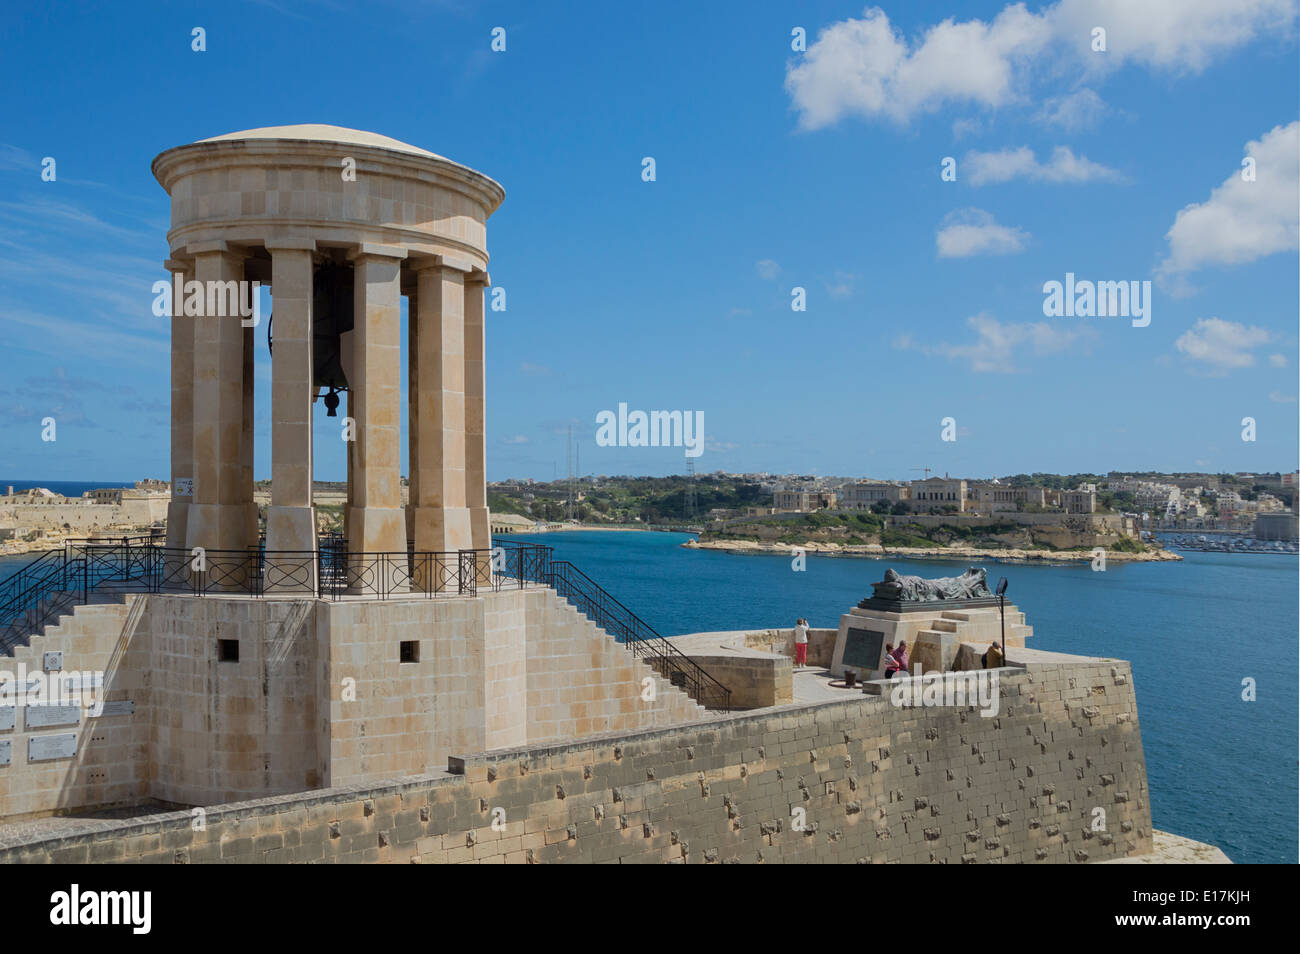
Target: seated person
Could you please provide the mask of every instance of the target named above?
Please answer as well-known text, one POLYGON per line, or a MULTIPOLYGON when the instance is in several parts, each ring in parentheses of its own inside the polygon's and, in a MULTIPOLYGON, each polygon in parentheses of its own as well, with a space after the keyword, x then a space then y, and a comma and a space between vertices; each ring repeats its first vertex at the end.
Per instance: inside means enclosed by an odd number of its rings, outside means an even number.
POLYGON ((898 670, 898 664, 894 654, 894 649, 893 644, 887 643, 885 646, 885 654, 883 658, 884 668, 884 679, 891 679, 898 670))

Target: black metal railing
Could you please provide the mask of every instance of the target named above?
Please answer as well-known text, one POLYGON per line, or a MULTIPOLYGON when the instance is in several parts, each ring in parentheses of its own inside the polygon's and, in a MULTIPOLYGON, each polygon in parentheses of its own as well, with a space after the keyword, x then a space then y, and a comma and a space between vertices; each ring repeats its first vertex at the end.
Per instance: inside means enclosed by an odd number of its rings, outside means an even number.
POLYGON ((182 549, 165 547, 158 536, 68 541, 63 547, 41 555, 0 584, 0 655, 25 642, 49 617, 69 606, 86 603, 95 592, 174 593, 192 595, 297 596, 335 601, 352 598, 379 600, 463 596, 527 587, 550 587, 671 683, 708 708, 729 709, 731 692, 603 588, 567 561, 554 561, 551 547, 517 541, 495 541, 491 549, 470 549, 451 552, 351 553, 339 542, 324 539, 317 551, 268 551, 261 545, 243 550, 182 549))

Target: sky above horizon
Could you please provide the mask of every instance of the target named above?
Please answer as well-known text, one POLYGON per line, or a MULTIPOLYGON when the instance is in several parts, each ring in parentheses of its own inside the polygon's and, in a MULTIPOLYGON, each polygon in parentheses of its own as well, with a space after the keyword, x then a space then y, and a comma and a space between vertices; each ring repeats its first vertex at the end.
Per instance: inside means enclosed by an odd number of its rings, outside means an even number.
MULTIPOLYGON (((153 283, 166 277, 168 198, 149 172, 152 158, 169 147, 252 127, 316 122, 373 131, 442 154, 502 182, 507 199, 487 224, 493 284, 506 292, 506 310, 487 313, 487 478, 563 478, 571 426, 582 474, 684 474, 683 448, 597 446, 597 415, 620 408, 702 413, 705 440, 695 470, 915 478, 930 470, 970 477, 1026 472, 1295 471, 1298 452, 1300 101, 1295 0, 1061 0, 1055 3, 779 3, 642 5, 375 2, 362 15, 343 2, 267 0, 222 4, 7 6, 0 14, 0 74, 9 93, 0 139, 0 317, 0 474, 7 479, 112 480, 169 476, 169 321, 152 316, 153 283), (1075 282, 1150 282, 1147 318, 1047 316, 1044 285, 1075 282), (192 50, 192 28, 204 28, 206 51, 192 50), (42 440, 44 418, 56 419, 56 441, 42 440), (46 156, 56 161, 54 182, 41 179, 46 156), (491 49, 496 27, 505 29, 505 51, 491 49), (1254 419, 1255 441, 1243 440, 1243 418, 1254 419)), ((270 356, 258 337, 256 477, 270 477, 270 356)), ((346 476, 338 425, 316 405, 316 479, 346 476)))

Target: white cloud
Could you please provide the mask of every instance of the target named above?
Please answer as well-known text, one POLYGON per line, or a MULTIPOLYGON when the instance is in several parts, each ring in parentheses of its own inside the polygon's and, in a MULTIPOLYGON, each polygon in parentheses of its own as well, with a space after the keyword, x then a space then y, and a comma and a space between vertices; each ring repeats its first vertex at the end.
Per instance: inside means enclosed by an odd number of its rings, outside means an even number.
POLYGON ((1002 183, 1016 179, 1053 183, 1120 182, 1124 178, 1118 171, 1094 162, 1083 156, 1076 156, 1068 146, 1059 146, 1054 149, 1050 160, 1040 163, 1030 147, 1010 148, 995 152, 969 151, 964 158, 958 172, 974 186, 1002 183))
POLYGON ((804 55, 788 64, 785 84, 803 129, 823 128, 849 116, 902 122, 955 102, 993 109, 1030 100, 1030 81, 1037 75, 1078 79, 1108 73, 1131 61, 1153 69, 1177 72, 1199 72, 1215 58, 1268 33, 1291 33, 1294 0, 1063 0, 1034 14, 1021 3, 1006 5, 991 21, 947 19, 924 30, 911 42, 896 30, 879 7, 867 7, 860 18, 841 20, 821 30, 804 55), (1091 50, 1092 30, 1099 25, 1107 30, 1107 52, 1098 53, 1091 50))
POLYGON ((1059 37, 1073 52, 1091 74, 1112 71, 1131 61, 1146 67, 1177 73, 1201 72, 1216 57, 1243 46, 1259 36, 1291 31, 1295 0, 1093 0, 1063 0, 1046 13, 1059 37), (1105 53, 1092 52, 1092 29, 1099 26, 1106 29, 1107 49, 1105 53))
POLYGON ((977 255, 997 255, 1014 254, 1023 250, 1026 242, 1031 238, 1030 234, 1022 229, 998 224, 990 213, 976 208, 968 208, 955 211, 946 216, 936 234, 936 247, 939 258, 962 258, 977 255))
POLYGON ((770 259, 763 259, 756 263, 755 268, 758 275, 765 280, 773 280, 778 277, 781 272, 781 268, 778 263, 770 259))
POLYGON ((972 371, 1010 373, 1017 371, 1016 357, 1025 353, 1040 357, 1060 354, 1070 349, 1083 346, 1096 335, 1089 326, 1078 325, 1070 326, 1048 322, 1003 324, 984 311, 968 318, 966 324, 976 332, 976 341, 966 344, 954 344, 943 342, 933 346, 917 345, 907 336, 896 338, 893 346, 902 349, 914 348, 923 352, 969 363, 972 371))
POLYGON ((1230 371, 1255 366, 1256 360, 1253 350, 1271 341, 1271 333, 1265 329, 1211 317, 1198 319, 1192 329, 1185 332, 1175 341, 1175 349, 1203 367, 1212 375, 1223 375, 1230 371))
POLYGON ((1273 354, 1269 355, 1268 360, 1271 367, 1286 367, 1288 362, 1286 357, 1278 352, 1273 354))
POLYGON ((971 102, 984 107, 1003 106, 1016 98, 1014 73, 1020 61, 1045 46, 1051 33, 1044 20, 1018 4, 1006 7, 990 24, 976 19, 958 23, 949 19, 926 30, 919 42, 911 45, 892 27, 886 14, 875 6, 865 10, 862 19, 849 19, 822 29, 801 60, 788 66, 785 86, 800 114, 800 125, 807 130, 831 125, 847 115, 882 116, 902 123, 918 112, 931 111, 951 100, 971 102))
POLYGON ((1086 87, 1066 95, 1048 98, 1045 102, 1037 117, 1042 122, 1059 127, 1069 132, 1076 132, 1094 127, 1108 111, 1106 104, 1096 92, 1086 87))
POLYGON ((1274 403, 1297 403, 1297 395, 1288 395, 1276 390, 1269 392, 1269 400, 1274 403))
POLYGON ((1274 129, 1246 145, 1244 154, 1255 159, 1255 182, 1244 180, 1240 169, 1230 174, 1205 203, 1188 205, 1178 213, 1167 235, 1170 253, 1156 271, 1165 278, 1209 265, 1243 264, 1273 253, 1300 249, 1300 228, 1297 221, 1297 207, 1300 202, 1300 120, 1274 129))
POLYGON ((515 436, 502 439, 502 443, 509 445, 519 445, 529 443, 529 438, 524 435, 515 435, 515 436))

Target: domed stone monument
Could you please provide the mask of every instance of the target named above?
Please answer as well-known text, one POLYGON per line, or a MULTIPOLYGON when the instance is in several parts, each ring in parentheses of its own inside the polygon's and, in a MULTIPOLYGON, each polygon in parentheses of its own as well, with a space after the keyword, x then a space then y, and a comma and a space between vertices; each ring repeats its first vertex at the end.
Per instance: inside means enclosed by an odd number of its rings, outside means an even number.
POLYGON ((171 351, 173 500, 168 515, 168 548, 240 550, 258 544, 258 519, 253 497, 253 349, 263 327, 213 313, 214 290, 243 293, 245 283, 269 284, 272 297, 272 496, 266 522, 266 551, 304 553, 316 550, 316 524, 312 502, 312 418, 318 396, 333 417, 340 393, 347 393, 346 422, 355 425, 348 447, 347 550, 363 553, 433 552, 491 548, 484 461, 484 288, 487 284, 486 220, 504 199, 504 189, 489 177, 436 154, 380 135, 328 125, 293 125, 231 133, 167 150, 153 161, 153 173, 171 197, 170 259, 174 281, 204 290, 207 309, 200 318, 174 295, 171 351), (401 295, 409 297, 409 508, 403 512, 400 483, 401 295))

